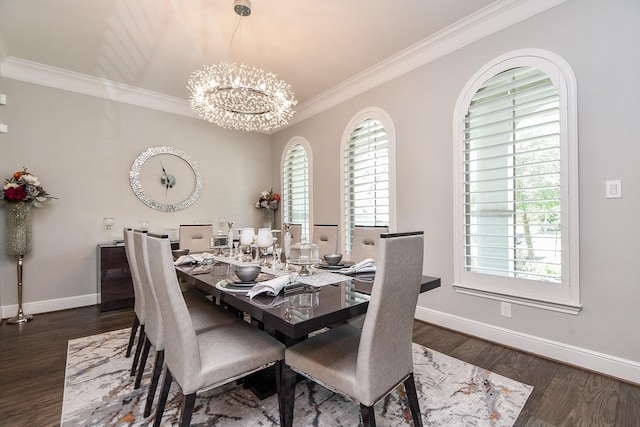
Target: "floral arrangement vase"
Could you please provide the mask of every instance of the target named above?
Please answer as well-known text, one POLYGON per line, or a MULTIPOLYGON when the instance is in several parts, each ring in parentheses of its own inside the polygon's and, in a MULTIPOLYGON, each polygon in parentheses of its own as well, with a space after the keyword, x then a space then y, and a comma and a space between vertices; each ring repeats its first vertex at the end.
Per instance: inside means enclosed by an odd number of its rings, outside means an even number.
POLYGON ((274 222, 275 212, 273 209, 265 208, 262 209, 262 222, 263 228, 269 228, 270 230, 273 229, 274 222))
POLYGON ((17 203, 5 203, 5 209, 6 213, 5 218, 5 241, 7 254, 14 256, 23 256, 30 252, 32 247, 32 203, 19 202, 17 203))
POLYGON ((258 200, 255 205, 256 208, 261 209, 262 213, 262 220, 263 228, 273 229, 274 223, 275 212, 281 199, 280 195, 276 193, 272 189, 267 192, 266 190, 261 193, 258 200))

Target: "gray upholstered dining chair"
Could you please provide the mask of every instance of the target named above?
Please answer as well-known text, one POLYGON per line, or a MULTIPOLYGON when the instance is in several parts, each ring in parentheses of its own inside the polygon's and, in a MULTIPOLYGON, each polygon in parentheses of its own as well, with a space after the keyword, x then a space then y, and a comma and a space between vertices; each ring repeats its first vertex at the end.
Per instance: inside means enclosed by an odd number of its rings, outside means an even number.
MULTIPOLYGON (((147 235, 146 231, 134 230, 133 235, 133 244, 136 263, 145 300, 145 315, 146 321, 145 334, 146 338, 140 360, 134 385, 134 389, 139 388, 141 383, 151 345, 155 350, 155 361, 143 416, 149 416, 163 365, 164 358, 165 338, 164 325, 160 310, 155 287, 151 281, 149 266, 149 255, 147 241, 147 235)), ((189 313, 196 333, 216 327, 235 322, 240 322, 241 320, 226 310, 212 303, 199 293, 183 291, 182 295, 187 303, 189 313)), ((124 233, 132 233, 130 230, 124 233)))
MULTIPOLYGON (((388 232, 388 226, 361 226, 357 225, 354 226, 351 250, 349 257, 350 260, 356 263, 370 258, 376 260, 380 238, 380 234, 388 232)), ((361 329, 364 322, 364 315, 352 318, 348 320, 348 324, 361 329)))
POLYGON ((284 395, 290 398, 284 403, 283 426, 292 426, 293 420, 296 373, 299 373, 359 403, 364 426, 375 425, 373 405, 395 388, 400 382, 404 383, 412 415, 414 426, 421 426, 422 422, 413 375, 412 340, 412 327, 421 283, 423 259, 423 232, 383 234, 380 239, 377 270, 369 304, 362 330, 346 325, 339 326, 287 348, 283 373, 284 395))
POLYGON ((353 235, 349 259, 355 262, 359 262, 369 258, 375 259, 378 253, 378 245, 380 238, 380 234, 388 232, 388 227, 384 226, 360 226, 356 225, 353 230, 353 235))
MULTIPOLYGON (((149 234, 147 239, 151 280, 156 290, 165 330, 165 349, 164 360, 166 365, 165 378, 158 402, 154 425, 159 427, 173 378, 177 382, 184 396, 181 414, 180 425, 188 426, 192 417, 197 391, 211 388, 221 385, 276 364, 276 378, 281 378, 281 367, 284 356, 284 345, 261 330, 252 326, 246 322, 235 322, 198 333, 195 330, 185 302, 181 297, 171 253, 169 239, 165 236, 160 236, 149 234)), ((279 403, 283 399, 279 395, 279 403)))
POLYGON ((197 253, 206 252, 211 250, 211 240, 214 234, 212 224, 188 224, 179 226, 179 249, 189 249, 189 253, 197 253))
POLYGON ((338 225, 313 225, 313 238, 312 242, 318 246, 319 254, 321 257, 326 254, 338 253, 338 244, 339 238, 338 229, 338 225))
POLYGON ((124 242, 125 252, 132 278, 134 294, 134 318, 130 336, 125 356, 130 357, 136 334, 139 328, 139 337, 130 373, 132 377, 135 373, 145 338, 145 313, 144 294, 141 287, 140 279, 134 252, 133 239, 133 231, 129 228, 124 228, 124 242))

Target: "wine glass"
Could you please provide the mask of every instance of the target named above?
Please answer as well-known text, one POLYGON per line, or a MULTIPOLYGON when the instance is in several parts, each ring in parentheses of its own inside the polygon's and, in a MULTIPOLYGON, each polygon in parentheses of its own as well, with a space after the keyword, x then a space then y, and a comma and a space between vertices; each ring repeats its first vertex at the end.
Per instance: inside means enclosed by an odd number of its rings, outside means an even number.
POLYGON ((282 252, 282 249, 278 243, 274 243, 273 260, 273 268, 277 269, 280 265, 281 256, 282 252))
POLYGON ((254 235, 255 232, 253 228, 242 228, 241 234, 240 237, 240 243, 241 245, 246 247, 250 247, 253 242, 255 234, 254 235))
POLYGON ((233 247, 234 240, 233 235, 233 227, 234 223, 232 220, 228 220, 227 223, 228 228, 226 244, 229 249, 229 256, 231 257, 234 255, 232 251, 233 247))
POLYGON ((219 217, 218 219, 219 225, 218 234, 223 234, 225 225, 227 224, 227 220, 223 217, 219 217))
POLYGON ((111 234, 111 229, 115 223, 115 219, 112 217, 107 217, 103 218, 103 223, 107 229, 108 233, 107 245, 112 243, 111 234))
POLYGON ((240 238, 240 243, 245 246, 250 245, 253 241, 255 233, 255 232, 253 228, 243 228, 242 231, 240 238))
POLYGON ((239 249, 239 241, 233 241, 233 245, 234 251, 233 256, 234 254, 235 258, 238 258, 240 254, 239 249))
POLYGON ((261 265, 266 265, 267 261, 266 260, 266 249, 273 245, 273 239, 270 228, 259 228, 256 243, 261 252, 262 261, 261 265))

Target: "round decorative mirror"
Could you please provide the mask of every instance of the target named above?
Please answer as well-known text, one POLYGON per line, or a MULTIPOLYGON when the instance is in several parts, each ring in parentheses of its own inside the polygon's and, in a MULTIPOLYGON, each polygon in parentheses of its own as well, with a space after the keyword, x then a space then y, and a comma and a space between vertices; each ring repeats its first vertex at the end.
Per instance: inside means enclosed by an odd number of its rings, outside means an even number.
POLYGON ((167 146, 156 146, 148 149, 135 159, 130 171, 130 185, 137 197, 145 204, 154 209, 166 212, 173 212, 182 210, 192 205, 199 197, 202 191, 203 183, 197 163, 186 153, 173 147, 167 146))

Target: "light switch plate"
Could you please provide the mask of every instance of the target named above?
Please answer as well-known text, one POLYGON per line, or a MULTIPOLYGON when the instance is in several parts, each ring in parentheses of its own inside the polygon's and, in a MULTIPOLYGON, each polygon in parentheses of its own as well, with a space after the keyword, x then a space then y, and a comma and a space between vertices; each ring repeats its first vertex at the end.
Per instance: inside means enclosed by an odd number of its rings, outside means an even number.
POLYGON ((606 181, 606 198, 621 198, 622 196, 621 180, 610 180, 606 181))

